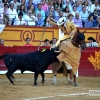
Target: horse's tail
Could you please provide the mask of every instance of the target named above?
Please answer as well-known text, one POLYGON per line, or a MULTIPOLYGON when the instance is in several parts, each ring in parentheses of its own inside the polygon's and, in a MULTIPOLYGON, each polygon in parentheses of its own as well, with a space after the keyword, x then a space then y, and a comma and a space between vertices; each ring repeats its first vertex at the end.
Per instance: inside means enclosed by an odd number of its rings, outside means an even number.
POLYGON ((3 59, 7 56, 9 55, 6 53, 0 56, 0 60, 3 59))

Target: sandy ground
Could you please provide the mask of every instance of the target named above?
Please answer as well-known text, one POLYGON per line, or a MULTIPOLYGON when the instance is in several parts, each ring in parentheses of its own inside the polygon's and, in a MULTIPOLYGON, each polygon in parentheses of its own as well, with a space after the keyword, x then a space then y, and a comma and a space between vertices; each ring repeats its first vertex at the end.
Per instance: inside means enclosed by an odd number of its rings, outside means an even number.
POLYGON ((79 84, 79 87, 75 87, 72 85, 68 85, 67 82, 66 77, 63 77, 62 74, 58 74, 57 79, 57 85, 52 85, 53 79, 53 75, 51 74, 47 74, 46 73, 45 78, 46 76, 45 81, 44 87, 41 83, 41 78, 39 75, 38 82, 38 86, 34 86, 33 83, 33 74, 17 74, 13 75, 16 77, 15 85, 11 85, 5 75, 0 75, 0 100, 100 100, 100 96, 89 96, 89 90, 100 90, 100 77, 78 77, 77 80, 79 84))

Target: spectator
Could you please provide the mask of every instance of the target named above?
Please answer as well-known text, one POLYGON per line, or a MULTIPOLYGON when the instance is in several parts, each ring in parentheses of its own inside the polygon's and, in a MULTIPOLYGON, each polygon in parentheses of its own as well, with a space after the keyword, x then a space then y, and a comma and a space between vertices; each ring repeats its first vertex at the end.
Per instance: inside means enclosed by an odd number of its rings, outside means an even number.
POLYGON ((41 12, 42 19, 45 20, 45 13, 43 9, 42 11, 42 4, 40 2, 38 5, 38 9, 36 11, 36 18, 39 12, 40 14, 41 12))
POLYGON ((63 0, 58 0, 57 3, 57 7, 60 7, 61 12, 63 10, 62 1, 63 0))
POLYGON ((86 43, 86 46, 89 47, 98 47, 98 43, 96 41, 93 37, 88 37, 88 43, 86 43))
POLYGON ((6 4, 4 4, 4 8, 1 8, 1 18, 0 16, 2 23, 3 24, 8 25, 9 21, 8 12, 8 5, 6 4))
POLYGON ((80 12, 82 11, 82 7, 80 1, 81 0, 77 0, 74 6, 78 7, 77 8, 77 11, 80 12))
POLYGON ((30 26, 35 26, 36 24, 37 19, 38 20, 33 14, 32 16, 32 11, 28 11, 28 13, 25 17, 24 15, 24 20, 27 21, 27 25, 30 26))
POLYGON ((64 17, 68 17, 67 16, 70 12, 69 11, 69 7, 66 6, 63 11, 64 12, 63 15, 64 17))
POLYGON ((12 0, 2 0, 4 4, 8 4, 9 5, 11 1, 12 0))
POLYGON ((21 4, 20 7, 20 9, 16 12, 21 13, 19 12, 23 13, 24 16, 26 13, 24 4, 21 4))
POLYGON ((83 6, 87 7, 86 8, 86 12, 87 10, 89 14, 91 10, 91 8, 89 4, 88 0, 83 2, 83 6))
POLYGON ((100 7, 98 3, 98 0, 96 0, 93 2, 95 3, 91 5, 91 13, 95 11, 94 10, 96 7, 99 11, 100 9, 100 7))
POLYGON ((9 3, 12 3, 14 4, 14 9, 18 10, 17 9, 19 5, 20 7, 20 3, 16 0, 14 0, 9 3))
POLYGON ((45 39, 44 42, 45 43, 40 46, 50 46, 50 41, 47 39, 45 39))
POLYGON ((34 5, 35 10, 36 8, 36 4, 32 1, 34 0, 28 0, 30 1, 26 2, 26 6, 28 11, 30 5, 34 5))
POLYGON ((58 8, 57 7, 57 4, 58 0, 53 0, 54 9, 58 8))
POLYGON ((33 0, 33 3, 36 5, 42 1, 40 0, 33 0))
POLYGON ((49 10, 52 6, 54 8, 53 2, 54 4, 53 0, 49 0, 48 4, 48 8, 49 10))
POLYGON ((15 20, 14 25, 26 25, 26 23, 24 19, 23 18, 23 13, 21 11, 18 15, 18 19, 15 20))
POLYGON ((4 39, 2 37, 0 40, 0 46, 4 46, 4 39))
POLYGON ((4 7, 4 4, 3 4, 2 0, 0 0, 0 9, 4 7))
POLYGON ((26 38, 26 44, 23 46, 32 46, 34 45, 30 44, 30 38, 26 38))
POLYGON ((72 13, 75 18, 75 14, 80 12, 77 11, 77 7, 75 6, 73 6, 73 10, 71 11, 71 15, 72 13))
POLYGON ((45 0, 42 0, 42 8, 40 9, 44 10, 45 13, 48 9, 48 5, 47 5, 45 0))
POLYGON ((98 16, 96 20, 93 21, 93 27, 100 28, 100 16, 98 16))
POLYGON ((20 0, 21 4, 26 5, 25 1, 27 0, 21 0, 21 2, 20 0))
POLYGON ((29 7, 29 11, 30 11, 33 13, 31 14, 35 16, 36 15, 35 10, 35 8, 33 4, 32 3, 29 7))
POLYGON ((50 44, 51 49, 52 48, 55 48, 56 47, 57 39, 58 38, 53 38, 50 44))
POLYGON ((89 15, 87 11, 86 12, 86 7, 84 5, 82 8, 82 12, 81 10, 80 15, 82 20, 83 28, 84 26, 84 21, 87 20, 87 19, 89 15))
POLYGON ((75 16, 73 20, 74 20, 74 24, 78 27, 82 27, 82 21, 79 16, 79 13, 75 13, 75 16))
POLYGON ((60 18, 64 17, 63 14, 63 12, 61 10, 59 13, 60 18))
POLYGON ((55 14, 54 7, 52 5, 48 10, 47 12, 46 10, 46 16, 47 18, 50 13, 51 13, 54 19, 55 14))
POLYGON ((16 18, 18 18, 18 15, 16 9, 14 9, 14 4, 12 3, 10 3, 10 8, 8 10, 9 21, 9 25, 13 25, 16 18))
POLYGON ((85 22, 84 27, 87 28, 93 28, 93 16, 91 15, 89 15, 87 20, 85 22))
POLYGON ((99 15, 99 12, 97 8, 95 8, 93 13, 90 14, 92 15, 94 20, 96 20, 98 15, 99 15))
POLYGON ((67 19, 68 17, 67 22, 74 22, 73 17, 74 17, 73 14, 68 14, 67 19))
POLYGON ((38 20, 37 21, 37 26, 43 26, 44 25, 44 21, 40 12, 39 14, 38 12, 37 17, 38 20))
MULTIPOLYGON (((52 13, 50 13, 47 18, 48 19, 49 18, 53 20, 54 19, 52 15, 52 13)), ((46 21, 46 26, 51 26, 53 25, 49 23, 47 19, 46 21)))
POLYGON ((54 13, 54 18, 57 22, 59 20, 60 16, 59 15, 60 11, 60 7, 57 7, 54 13))
POLYGON ((66 2, 63 6, 63 8, 68 7, 68 8, 71 13, 72 9, 72 6, 70 0, 66 0, 66 2))

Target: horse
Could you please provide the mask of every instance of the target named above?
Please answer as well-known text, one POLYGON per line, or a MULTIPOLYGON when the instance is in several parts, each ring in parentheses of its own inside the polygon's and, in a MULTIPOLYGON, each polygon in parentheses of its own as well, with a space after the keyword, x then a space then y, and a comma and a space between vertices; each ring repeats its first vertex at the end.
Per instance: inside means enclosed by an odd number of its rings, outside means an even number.
MULTIPOLYGON (((60 51, 64 53, 63 54, 67 53, 68 57, 65 58, 70 60, 71 63, 71 58, 68 56, 72 56, 72 59, 74 55, 69 54, 72 52, 73 52, 74 48, 78 50, 79 51, 78 54, 80 57, 78 59, 78 63, 80 62, 79 61, 81 57, 81 51, 85 49, 86 47, 85 38, 85 34, 84 36, 85 30, 84 32, 80 32, 78 29, 77 32, 73 37, 74 38, 68 38, 64 40, 62 40, 58 47, 57 46, 58 50, 62 50, 60 51), (71 49, 68 43, 70 42, 72 44, 69 44, 73 46, 72 47, 71 49)), ((66 64, 64 59, 62 60, 60 61, 62 62, 54 62, 52 65, 52 69, 54 77, 53 82, 53 84, 56 84, 58 82, 56 81, 57 79, 56 80, 57 72, 61 67, 62 65, 64 70, 63 71, 63 75, 67 77, 68 79, 68 84, 73 84, 75 86, 79 86, 77 82, 76 81, 76 73, 73 74, 73 66, 71 70, 70 68, 69 71, 67 70, 69 69, 67 69, 65 64, 66 64), (70 73, 70 78, 66 76, 68 76, 68 75, 68 71, 70 73), (73 82, 72 79, 72 78, 74 78, 73 82), (70 80, 71 78, 71 82, 70 80)), ((79 66, 79 65, 80 64, 76 64, 77 66, 77 70, 79 66)), ((68 62, 69 64, 66 66, 71 65, 72 65, 72 64, 68 62)), ((59 55, 58 59, 60 57, 59 55)))

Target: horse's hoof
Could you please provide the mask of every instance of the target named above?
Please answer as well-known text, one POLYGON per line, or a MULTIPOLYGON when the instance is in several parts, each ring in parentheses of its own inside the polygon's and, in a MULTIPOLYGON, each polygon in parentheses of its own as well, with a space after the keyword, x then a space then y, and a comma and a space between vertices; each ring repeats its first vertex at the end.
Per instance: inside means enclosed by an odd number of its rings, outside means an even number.
POLYGON ((79 87, 78 83, 74 83, 75 88, 76 87, 79 87))
POLYGON ((73 85, 74 84, 73 81, 68 81, 68 85, 73 85))
POLYGON ((52 85, 56 85, 58 83, 54 82, 53 81, 52 85))
POLYGON ((42 82, 41 83, 44 87, 44 82, 42 82))

